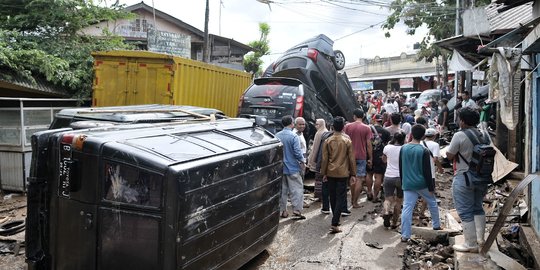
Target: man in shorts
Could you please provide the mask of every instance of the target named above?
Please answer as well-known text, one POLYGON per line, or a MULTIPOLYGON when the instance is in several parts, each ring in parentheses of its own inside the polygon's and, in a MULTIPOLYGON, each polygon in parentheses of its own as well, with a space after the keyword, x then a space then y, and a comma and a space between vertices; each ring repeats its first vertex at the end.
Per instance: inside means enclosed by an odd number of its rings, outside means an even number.
POLYGON ((379 203, 379 193, 381 189, 383 179, 383 175, 386 169, 386 165, 382 159, 384 146, 390 141, 390 132, 383 127, 382 128, 382 123, 383 119, 382 115, 379 114, 375 116, 375 121, 373 126, 370 126, 373 135, 372 144, 373 162, 372 166, 367 166, 367 175, 366 179, 367 193, 367 197, 368 201, 372 201, 374 203, 379 203))
POLYGON ((384 186, 385 200, 383 204, 384 212, 383 217, 384 221, 383 223, 386 228, 391 227, 394 229, 399 226, 398 222, 403 196, 403 191, 401 187, 401 183, 399 165, 399 157, 401 148, 404 144, 406 135, 403 131, 399 131, 394 134, 393 142, 385 146, 383 150, 383 161, 387 164, 383 184, 384 186), (392 217, 392 226, 390 223, 390 217, 392 217))
POLYGON ((357 172, 356 170, 357 181, 351 185, 351 196, 353 208, 359 208, 358 200, 364 184, 367 172, 366 171, 366 166, 372 166, 372 145, 371 140, 373 136, 370 127, 363 123, 365 115, 362 109, 356 109, 353 113, 354 122, 347 124, 344 129, 344 133, 348 135, 352 141, 353 147, 355 152, 356 166, 357 172))

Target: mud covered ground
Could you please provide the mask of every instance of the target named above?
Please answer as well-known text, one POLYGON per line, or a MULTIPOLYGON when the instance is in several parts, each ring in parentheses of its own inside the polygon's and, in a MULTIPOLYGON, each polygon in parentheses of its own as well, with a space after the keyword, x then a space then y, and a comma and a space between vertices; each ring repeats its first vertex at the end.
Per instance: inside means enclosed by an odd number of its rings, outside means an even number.
MULTIPOLYGON (((25 253, 24 244, 25 232, 23 231, 12 235, 0 236, 0 269, 5 270, 18 270, 27 269, 26 265, 24 251, 25 253)), ((26 215, 26 198, 23 194, 15 193, 8 193, 2 195, 0 199, 0 225, 4 225, 13 221, 24 220, 26 215)))

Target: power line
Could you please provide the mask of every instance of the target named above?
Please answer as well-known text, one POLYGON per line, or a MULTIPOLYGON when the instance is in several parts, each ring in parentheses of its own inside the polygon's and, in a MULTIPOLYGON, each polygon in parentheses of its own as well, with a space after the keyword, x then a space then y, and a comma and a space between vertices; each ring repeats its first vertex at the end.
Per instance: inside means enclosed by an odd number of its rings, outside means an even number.
POLYGON ((387 21, 385 20, 384 20, 380 22, 369 26, 365 28, 359 30, 346 35, 338 38, 333 40, 336 41, 337 41, 353 35, 370 29, 387 21))

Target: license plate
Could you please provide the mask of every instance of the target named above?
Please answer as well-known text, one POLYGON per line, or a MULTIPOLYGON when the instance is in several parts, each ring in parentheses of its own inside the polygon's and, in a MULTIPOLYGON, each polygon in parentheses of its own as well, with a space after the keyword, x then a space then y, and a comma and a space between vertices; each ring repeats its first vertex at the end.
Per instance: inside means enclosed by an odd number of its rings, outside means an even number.
POLYGON ((70 166, 72 162, 72 150, 71 145, 67 144, 61 144, 60 155, 59 181, 59 197, 70 198, 70 176, 72 176, 72 171, 71 173, 72 166, 70 166))
POLYGON ((271 109, 255 108, 254 110, 254 114, 259 115, 266 115, 264 116, 274 115, 278 112, 277 111, 276 109, 271 109))

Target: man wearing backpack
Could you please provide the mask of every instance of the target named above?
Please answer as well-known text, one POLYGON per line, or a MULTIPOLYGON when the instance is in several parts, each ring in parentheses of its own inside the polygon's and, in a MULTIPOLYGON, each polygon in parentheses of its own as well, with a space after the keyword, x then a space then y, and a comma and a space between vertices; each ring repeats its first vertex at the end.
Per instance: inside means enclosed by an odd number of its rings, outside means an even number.
POLYGON ((464 252, 478 252, 479 246, 484 244, 485 223, 486 219, 482 204, 488 185, 491 181, 495 151, 490 145, 489 135, 485 132, 481 133, 476 127, 479 122, 479 115, 477 111, 471 108, 464 107, 459 111, 459 123, 461 131, 455 133, 447 150, 447 158, 454 161, 454 176, 452 186, 453 198, 455 207, 462 221, 463 233, 465 240, 464 244, 453 246, 454 250, 464 252))
POLYGON ((373 157, 371 166, 367 166, 366 187, 367 185, 367 198, 374 203, 379 203, 379 193, 381 189, 383 178, 386 169, 386 165, 382 159, 384 146, 390 141, 390 132, 383 127, 382 126, 383 117, 379 113, 375 117, 374 125, 370 126, 373 136, 371 140, 373 157))

